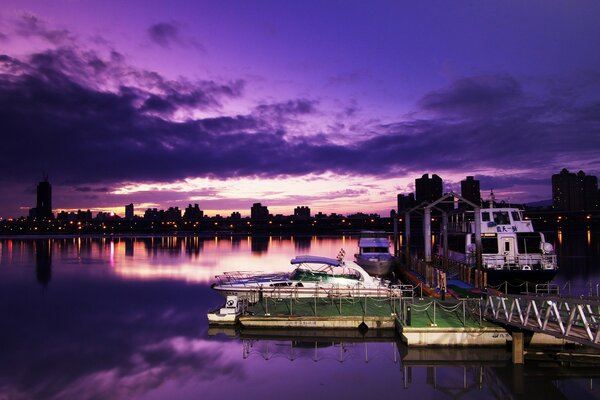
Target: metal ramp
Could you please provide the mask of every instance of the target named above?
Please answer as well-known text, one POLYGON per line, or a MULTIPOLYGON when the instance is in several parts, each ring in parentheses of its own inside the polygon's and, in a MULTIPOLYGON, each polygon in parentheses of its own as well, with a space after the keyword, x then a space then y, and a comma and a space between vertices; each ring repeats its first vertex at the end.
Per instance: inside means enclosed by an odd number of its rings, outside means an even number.
POLYGON ((600 300, 580 298, 566 298, 557 296, 509 295, 489 295, 484 306, 483 315, 487 320, 529 331, 544 333, 559 338, 600 349, 600 300))

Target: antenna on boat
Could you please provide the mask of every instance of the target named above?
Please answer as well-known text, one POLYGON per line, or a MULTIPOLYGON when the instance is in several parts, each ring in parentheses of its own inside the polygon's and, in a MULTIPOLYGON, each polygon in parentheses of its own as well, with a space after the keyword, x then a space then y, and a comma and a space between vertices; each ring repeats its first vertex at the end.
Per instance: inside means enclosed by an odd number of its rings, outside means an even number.
POLYGON ((344 249, 343 248, 338 252, 337 259, 340 263, 344 263, 343 262, 345 255, 346 254, 344 249))
POLYGON ((493 191, 493 189, 491 189, 490 194, 490 208, 493 208, 495 205, 495 195, 493 191))

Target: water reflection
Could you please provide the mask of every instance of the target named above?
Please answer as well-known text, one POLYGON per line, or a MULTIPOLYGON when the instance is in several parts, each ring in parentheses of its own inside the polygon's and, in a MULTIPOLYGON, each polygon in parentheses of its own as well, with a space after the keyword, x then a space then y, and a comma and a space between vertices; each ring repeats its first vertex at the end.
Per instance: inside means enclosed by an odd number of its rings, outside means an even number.
POLYGON ((52 251, 51 240, 47 239, 43 240, 36 240, 34 243, 36 266, 36 277, 38 282, 45 288, 47 287, 51 279, 52 275, 52 251))
MULTIPOLYGON (((254 238, 243 236, 221 237, 66 237, 50 239, 0 239, 0 313, 2 317, 0 371, 0 399, 40 398, 61 399, 114 398, 149 398, 262 399, 267 394, 277 393, 288 399, 304 399, 312 397, 353 399, 400 397, 506 398, 535 397, 534 392, 550 394, 546 398, 598 398, 598 391, 589 385, 597 366, 563 368, 554 361, 546 366, 528 362, 522 371, 506 363, 507 355, 504 349, 451 350, 435 349, 425 353, 398 345, 396 338, 374 331, 343 336, 339 333, 313 332, 283 336, 274 332, 233 332, 233 337, 207 335, 206 311, 223 301, 209 286, 214 275, 230 269, 264 270, 286 268, 292 257, 300 253, 335 256, 342 246, 351 255, 356 245, 356 236, 326 237, 266 237, 261 251, 255 251, 254 238)), ((588 259, 568 258, 564 271, 577 277, 577 271, 588 271, 589 276, 598 276, 591 264, 598 259, 598 234, 591 232, 592 245, 586 245, 589 234, 572 235, 565 232, 559 254, 585 254, 588 259)))
MULTIPOLYGON (((209 336, 219 337, 226 334, 229 346, 241 345, 239 357, 247 363, 262 365, 264 374, 268 374, 275 369, 293 369, 296 376, 301 376, 303 384, 311 386, 311 381, 321 369, 319 363, 325 364, 330 369, 332 361, 343 366, 338 367, 351 374, 359 371, 376 378, 362 385, 349 379, 343 380, 343 386, 350 386, 353 390, 351 398, 385 398, 395 394, 399 396, 437 398, 443 396, 456 399, 491 398, 496 399, 539 398, 542 393, 545 399, 594 398, 600 397, 600 391, 593 386, 600 374, 595 363, 585 364, 572 363, 569 369, 561 368, 566 359, 558 360, 547 356, 544 361, 528 360, 526 367, 512 365, 510 352, 505 348, 480 348, 476 350, 457 348, 409 348, 388 332, 369 331, 364 336, 356 330, 343 331, 277 330, 266 330, 244 329, 240 332, 231 329, 209 328, 209 336)), ((252 398, 259 395, 249 387, 245 393, 252 398)))

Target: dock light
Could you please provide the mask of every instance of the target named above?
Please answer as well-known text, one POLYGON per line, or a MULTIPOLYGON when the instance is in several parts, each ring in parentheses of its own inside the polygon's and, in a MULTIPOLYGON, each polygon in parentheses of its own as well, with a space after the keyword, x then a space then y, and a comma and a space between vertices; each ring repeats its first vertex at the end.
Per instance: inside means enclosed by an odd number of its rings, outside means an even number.
POLYGON ((591 215, 587 215, 586 218, 587 220, 591 219, 591 215))

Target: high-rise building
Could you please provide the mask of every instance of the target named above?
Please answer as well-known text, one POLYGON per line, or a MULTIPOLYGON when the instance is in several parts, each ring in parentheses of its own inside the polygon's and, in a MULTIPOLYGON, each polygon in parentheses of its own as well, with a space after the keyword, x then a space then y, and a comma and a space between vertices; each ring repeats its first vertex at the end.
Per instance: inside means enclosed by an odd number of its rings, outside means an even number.
POLYGON ((189 206, 185 209, 183 217, 185 221, 186 220, 197 221, 202 219, 204 215, 202 210, 199 209, 199 205, 196 203, 193 207, 191 204, 187 205, 189 206))
POLYGON ((479 180, 475 180, 473 176, 467 176, 466 179, 461 181, 461 196, 465 199, 469 201, 478 205, 481 205, 481 201, 480 184, 479 180))
POLYGON ((415 206, 415 200, 414 193, 409 193, 408 195, 402 194, 398 194, 397 197, 397 212, 399 213, 407 211, 410 209, 415 206))
POLYGON ((572 211, 595 210, 599 208, 598 199, 598 182, 596 176, 586 175, 583 171, 579 171, 577 174, 569 172, 567 169, 563 169, 559 174, 552 175, 552 184, 553 208, 559 210, 572 211))
POLYGON ((36 207, 30 211, 30 215, 38 219, 53 219, 54 217, 52 210, 52 188, 47 176, 45 176, 43 181, 37 185, 37 198, 36 207))
POLYGON ((254 203, 252 207, 251 208, 251 219, 256 221, 261 220, 267 220, 269 216, 269 212, 267 207, 262 205, 261 203, 254 203))
POLYGON ((132 220, 134 217, 134 207, 133 203, 131 203, 125 206, 125 218, 128 220, 132 220))
POLYGON ((432 174, 432 177, 430 179, 428 174, 424 174, 421 178, 417 178, 415 181, 415 199, 417 204, 424 202, 431 203, 443 196, 443 183, 441 178, 437 174, 432 174))
POLYGON ((307 206, 299 206, 294 209, 294 217, 297 218, 310 218, 311 214, 310 208, 307 206))

